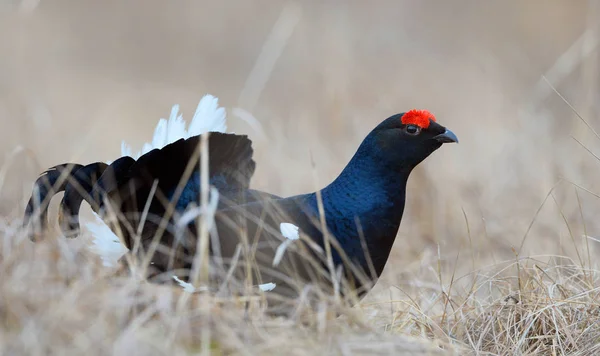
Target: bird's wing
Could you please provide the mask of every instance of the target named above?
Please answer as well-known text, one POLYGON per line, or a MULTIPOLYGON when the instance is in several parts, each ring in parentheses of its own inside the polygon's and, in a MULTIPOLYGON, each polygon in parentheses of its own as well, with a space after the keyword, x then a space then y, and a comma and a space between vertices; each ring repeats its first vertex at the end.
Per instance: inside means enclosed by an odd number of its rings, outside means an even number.
MULTIPOLYGON (((123 141, 121 145, 121 154, 123 158, 129 156, 136 159, 153 149, 161 148, 180 139, 184 139, 207 132, 225 132, 227 128, 226 123, 226 110, 218 105, 218 98, 207 93, 200 100, 194 115, 186 129, 186 123, 179 111, 179 105, 173 106, 168 120, 164 119, 159 120, 153 134, 152 140, 144 144, 141 150, 134 152, 129 144, 123 141)), ((125 246, 121 244, 119 248, 114 247, 120 241, 117 236, 106 224, 98 214, 94 213, 95 220, 84 224, 84 228, 91 234, 93 246, 92 250, 100 256, 106 266, 115 266, 117 261, 127 250, 125 246)), ((108 187, 104 190, 112 191, 115 187, 108 187)), ((109 183, 115 181, 106 179, 109 183)))
MULTIPOLYGON (((199 203, 201 169, 200 164, 201 136, 186 138, 167 145, 161 149, 154 149, 140 157, 129 169, 126 179, 120 181, 118 187, 109 194, 110 210, 117 213, 120 217, 118 229, 122 232, 126 247, 131 248, 134 244, 134 232, 140 224, 144 223, 143 236, 152 236, 166 215, 165 221, 172 227, 179 215, 183 213, 190 203, 199 203), (175 210, 169 208, 169 204, 175 204, 175 210)), ((214 132, 208 135, 209 182, 218 189, 221 198, 229 204, 238 204, 246 197, 250 181, 255 168, 255 163, 252 158, 252 149, 251 142, 246 135, 227 134, 214 132)), ((167 245, 171 244, 171 237, 167 236, 160 241, 167 245)), ((166 231, 165 235, 173 235, 174 231, 166 231)))
MULTIPOLYGON (((200 173, 201 136, 194 136, 187 139, 181 139, 160 149, 155 149, 143 155, 131 168, 128 178, 143 181, 147 184, 151 184, 158 179, 158 188, 165 192, 172 190, 179 185, 183 177, 184 183, 189 180, 193 173, 200 173), (183 176, 188 166, 192 167, 188 178, 183 176)), ((245 190, 249 188, 250 181, 255 169, 255 163, 252 157, 253 151, 251 142, 246 135, 241 135, 212 132, 208 136, 209 181, 220 190, 245 190)))

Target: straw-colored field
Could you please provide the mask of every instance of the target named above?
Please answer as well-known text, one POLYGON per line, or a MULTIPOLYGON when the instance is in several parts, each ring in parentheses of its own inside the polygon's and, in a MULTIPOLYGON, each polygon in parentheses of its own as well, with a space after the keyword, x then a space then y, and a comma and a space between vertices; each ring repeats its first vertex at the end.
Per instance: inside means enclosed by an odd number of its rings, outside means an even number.
POLYGON ((315 1, 284 2, 272 0, 182 1, 0 0, 0 237, 0 353, 4 355, 87 354, 148 355, 197 353, 282 355, 519 354, 588 355, 600 353, 600 272, 597 261, 600 249, 600 158, 600 138, 593 131, 600 131, 600 2, 595 0, 315 1), (252 186, 281 195, 292 195, 324 186, 340 172, 367 133, 386 116, 414 108, 427 108, 460 137, 460 144, 444 146, 425 161, 410 177, 405 215, 391 257, 377 286, 357 307, 343 310, 341 318, 325 312, 296 321, 259 316, 245 317, 243 308, 213 302, 176 306, 180 290, 135 282, 107 271, 87 255, 74 253, 88 241, 59 239, 33 245, 18 230, 23 208, 37 174, 51 165, 69 161, 84 162, 116 159, 123 139, 137 148, 150 139, 158 118, 168 117, 172 104, 180 104, 184 118, 190 120, 200 98, 208 92, 216 96, 227 110, 229 130, 252 137, 257 167, 252 186), (315 159, 318 182, 314 183, 311 156, 315 159))

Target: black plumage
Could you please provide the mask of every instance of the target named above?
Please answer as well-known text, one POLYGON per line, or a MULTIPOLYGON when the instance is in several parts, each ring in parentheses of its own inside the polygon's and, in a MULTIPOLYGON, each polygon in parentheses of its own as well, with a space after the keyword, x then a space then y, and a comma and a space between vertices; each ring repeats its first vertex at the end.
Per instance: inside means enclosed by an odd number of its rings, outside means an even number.
MULTIPOLYGON (((276 282, 276 292, 289 296, 298 295, 307 284, 313 283, 330 292, 333 288, 336 274, 342 277, 342 294, 364 295, 378 278, 386 263, 403 215, 407 181, 412 169, 444 143, 458 141, 453 133, 437 123, 429 112, 414 110, 387 118, 368 134, 348 164, 336 179, 320 191, 285 198, 250 189, 250 181, 255 169, 251 142, 246 135, 208 133, 209 183, 220 193, 210 238, 211 275, 217 283, 230 282, 230 288, 242 287, 244 283, 236 284, 229 276, 244 278, 251 274, 255 283, 276 282), (279 230, 280 223, 291 223, 298 227, 302 237, 286 251, 280 263, 274 266, 273 259, 284 240, 279 230), (326 241, 331 241, 331 253, 328 259, 326 241), (323 225, 328 237, 323 233, 323 225)), ((61 203, 61 227, 66 235, 73 236, 77 234, 79 207, 84 199, 104 218, 115 211, 120 219, 111 228, 120 234, 127 248, 141 254, 152 249, 152 243, 157 231, 165 230, 159 235, 160 245, 152 257, 153 276, 190 270, 196 250, 197 231, 196 218, 181 226, 179 219, 191 205, 198 205, 200 197, 201 166, 199 161, 201 136, 193 136, 151 151, 136 160, 130 157, 122 157, 108 166, 102 164, 58 166, 48 171, 39 178, 25 212, 25 226, 34 216, 44 228, 47 217, 47 203, 41 206, 40 214, 34 215, 35 202, 47 200, 58 191, 65 190, 65 196, 61 203), (61 171, 66 170, 72 183, 56 184, 61 171), (48 189, 48 182, 56 187, 52 191, 48 189)))

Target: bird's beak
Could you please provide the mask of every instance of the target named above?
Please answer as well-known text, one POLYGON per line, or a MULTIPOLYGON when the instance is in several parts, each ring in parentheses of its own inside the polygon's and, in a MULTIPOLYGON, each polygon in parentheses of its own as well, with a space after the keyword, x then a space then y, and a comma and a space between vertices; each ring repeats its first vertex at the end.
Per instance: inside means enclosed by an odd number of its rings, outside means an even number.
POLYGON ((456 135, 451 131, 447 129, 446 128, 445 132, 434 137, 434 139, 441 143, 451 143, 453 142, 458 143, 459 141, 456 135))

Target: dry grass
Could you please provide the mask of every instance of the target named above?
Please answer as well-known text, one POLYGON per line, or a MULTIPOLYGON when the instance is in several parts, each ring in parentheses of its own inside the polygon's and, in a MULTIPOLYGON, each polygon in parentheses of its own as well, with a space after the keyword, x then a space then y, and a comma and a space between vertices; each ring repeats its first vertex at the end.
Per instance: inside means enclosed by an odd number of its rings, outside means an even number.
POLYGON ((440 352, 430 342, 406 335, 384 335, 370 325, 365 315, 346 309, 339 318, 335 317, 331 303, 324 299, 319 313, 303 315, 295 319, 273 318, 263 314, 264 297, 258 295, 235 299, 211 297, 183 292, 181 288, 144 283, 122 271, 106 271, 84 247, 85 243, 54 238, 34 245, 22 234, 17 233, 16 221, 12 221, 12 226, 3 225, 2 264, 0 310, 1 345, 3 354, 127 354, 132 355, 175 354, 186 355, 206 350, 214 354, 278 354, 283 348, 290 354, 310 354, 328 352, 422 353, 435 354, 440 352), (202 343, 203 335, 207 332, 210 343, 202 343), (246 302, 250 302, 250 309, 245 308, 246 302))
POLYGON ((600 337, 598 322, 600 179, 600 141, 592 131, 600 131, 597 50, 600 18, 595 1, 378 1, 369 7, 360 2, 301 2, 299 6, 269 0, 167 3, 160 1, 131 2, 57 1, 26 2, 27 13, 15 13, 12 2, 0 2, 0 151, 6 155, 0 173, 1 244, 0 249, 0 349, 3 354, 193 354, 207 349, 216 354, 552 354, 596 355, 600 337), (357 308, 347 308, 325 299, 319 312, 291 320, 265 317, 258 303, 247 316, 239 301, 194 297, 178 307, 188 295, 175 288, 145 284, 120 273, 105 270, 81 249, 89 240, 65 241, 59 238, 33 245, 17 230, 25 198, 37 174, 46 167, 65 161, 83 162, 115 159, 122 138, 137 146, 147 140, 157 119, 166 116, 171 105, 180 102, 186 119, 203 93, 214 93, 227 108, 229 128, 253 137, 258 167, 253 186, 285 196, 314 189, 337 175, 368 131, 385 116, 412 107, 428 107, 461 138, 458 146, 442 148, 415 171, 409 183, 407 209, 392 255, 377 286, 357 308), (318 183, 309 177, 311 153, 316 163, 318 183), (240 120, 245 110, 253 114, 255 122, 240 120), (9 155, 19 144, 28 151, 9 155), (582 115, 580 120, 565 100, 582 115))

